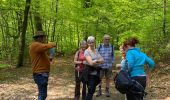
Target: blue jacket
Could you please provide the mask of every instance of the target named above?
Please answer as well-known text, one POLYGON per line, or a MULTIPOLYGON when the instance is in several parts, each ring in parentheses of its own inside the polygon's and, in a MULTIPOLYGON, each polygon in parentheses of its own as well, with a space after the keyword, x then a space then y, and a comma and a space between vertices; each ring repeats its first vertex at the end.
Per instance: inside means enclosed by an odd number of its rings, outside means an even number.
POLYGON ((151 69, 153 69, 155 64, 153 60, 146 55, 145 53, 141 52, 139 48, 133 47, 135 48, 128 49, 128 51, 126 53, 126 57, 128 64, 128 68, 130 72, 130 75, 131 77, 136 76, 146 76, 144 68, 144 64, 146 63, 149 67, 151 69))

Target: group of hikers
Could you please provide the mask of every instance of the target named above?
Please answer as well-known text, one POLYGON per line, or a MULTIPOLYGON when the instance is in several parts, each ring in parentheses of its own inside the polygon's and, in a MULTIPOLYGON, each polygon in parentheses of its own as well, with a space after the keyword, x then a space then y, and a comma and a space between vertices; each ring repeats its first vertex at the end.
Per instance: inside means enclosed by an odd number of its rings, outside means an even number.
MULTIPOLYGON (((114 46, 110 43, 110 39, 111 39, 109 35, 105 34, 103 37, 103 43, 99 44, 96 48, 96 42, 95 37, 91 36, 88 37, 86 41, 85 40, 81 41, 79 50, 76 53, 74 58, 75 68, 75 91, 74 100, 80 100, 80 98, 81 97, 82 100, 92 100, 97 87, 97 92, 96 96, 98 97, 102 95, 102 79, 105 78, 105 84, 106 82, 105 91, 105 95, 106 97, 110 97, 110 84, 112 73, 112 68, 115 62, 114 50, 114 46), (80 89, 81 91, 80 86, 82 82, 82 96, 80 96, 80 89)), ((55 48, 55 43, 45 43, 46 39, 46 36, 43 31, 37 31, 35 35, 33 37, 34 41, 31 43, 29 52, 30 54, 32 65, 33 78, 38 87, 38 100, 45 100, 47 96, 47 90, 48 80, 50 69, 50 63, 51 57, 49 60, 49 57, 47 53, 50 49, 55 48)), ((149 69, 153 69, 155 64, 153 60, 146 55, 145 53, 141 52, 139 48, 136 47, 136 44, 140 42, 135 38, 130 38, 132 39, 125 40, 121 46, 120 47, 120 51, 122 55, 122 60, 120 64, 116 64, 116 67, 122 70, 126 67, 125 61, 127 64, 129 71, 130 77, 136 81, 140 84, 145 88, 147 83, 148 77, 144 67, 145 63, 147 63, 149 69)), ((140 96, 134 93, 128 92, 130 93, 126 93, 126 100, 143 100, 143 95, 140 96)))

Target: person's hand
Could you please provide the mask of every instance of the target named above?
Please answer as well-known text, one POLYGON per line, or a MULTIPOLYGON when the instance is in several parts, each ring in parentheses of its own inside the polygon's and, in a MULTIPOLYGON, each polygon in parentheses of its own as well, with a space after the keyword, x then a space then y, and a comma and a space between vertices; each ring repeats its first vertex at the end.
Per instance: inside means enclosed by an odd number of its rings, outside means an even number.
POLYGON ((95 65, 99 63, 98 62, 97 60, 93 60, 93 64, 95 65))
POLYGON ((83 64, 87 63, 85 62, 87 61, 83 61, 83 64))
POLYGON ((54 64, 54 60, 53 60, 49 62, 51 63, 50 64, 54 65, 52 64, 54 64))
POLYGON ((77 64, 82 64, 82 61, 77 61, 77 64))
POLYGON ((116 69, 121 69, 121 64, 116 64, 116 69))
POLYGON ((105 62, 102 60, 97 60, 98 65, 99 64, 103 64, 105 62))
POLYGON ((49 42, 51 43, 47 43, 53 46, 54 47, 57 45, 53 42, 49 42))
POLYGON ((74 68, 78 71, 80 70, 80 66, 76 66, 78 67, 74 68))
POLYGON ((121 64, 116 64, 116 68, 120 68, 121 66, 121 64))

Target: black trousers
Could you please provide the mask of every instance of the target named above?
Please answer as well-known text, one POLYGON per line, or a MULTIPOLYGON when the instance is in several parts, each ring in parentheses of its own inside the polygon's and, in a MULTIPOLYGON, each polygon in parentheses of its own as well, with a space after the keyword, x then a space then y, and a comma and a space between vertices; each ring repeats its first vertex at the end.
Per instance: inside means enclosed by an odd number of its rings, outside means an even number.
POLYGON ((89 75, 88 79, 89 77, 87 85, 88 89, 88 92, 85 100, 92 100, 93 98, 93 94, 95 93, 96 87, 100 82, 100 77, 96 75, 89 75))
POLYGON ((81 81, 79 77, 80 75, 81 77, 82 72, 79 72, 79 76, 78 76, 78 72, 79 71, 75 70, 75 83, 76 81, 75 90, 75 98, 80 98, 80 87, 81 83, 83 84, 82 93, 82 99, 85 99, 86 97, 86 84, 81 82, 81 81))
MULTIPOLYGON (((143 95, 136 94, 130 93, 126 94, 126 96, 127 100, 143 100, 143 95)), ((146 76, 136 76, 131 78, 137 81, 137 82, 141 84, 145 89, 146 85, 146 76)))

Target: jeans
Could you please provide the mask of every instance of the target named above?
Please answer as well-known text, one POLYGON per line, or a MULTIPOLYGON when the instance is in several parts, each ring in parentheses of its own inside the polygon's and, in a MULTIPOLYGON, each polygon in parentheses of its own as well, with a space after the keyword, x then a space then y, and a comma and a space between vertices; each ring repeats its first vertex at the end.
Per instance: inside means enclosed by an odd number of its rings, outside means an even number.
MULTIPOLYGON (((78 77, 78 72, 79 71, 75 70, 75 79, 76 83, 75 90, 75 98, 80 98, 80 87, 81 81, 79 77, 82 73, 83 72, 79 72, 79 76, 78 77)), ((87 84, 83 83, 82 94, 82 99, 84 100, 86 97, 86 85, 87 84)))
POLYGON ((94 92, 95 92, 96 88, 96 87, 100 82, 100 77, 96 75, 89 75, 88 79, 89 77, 87 85, 88 87, 88 92, 86 98, 86 100, 92 100, 94 92))
POLYGON ((33 76, 34 80, 38 87, 38 100, 45 100, 47 96, 47 91, 48 79, 48 75, 49 77, 48 73, 35 73, 37 74, 33 74, 33 76))
MULTIPOLYGON (((126 94, 127 100, 143 100, 143 95, 135 94, 131 93, 127 93, 129 94, 126 94)), ((141 84, 145 89, 146 85, 146 76, 136 76, 131 78, 137 81, 137 82, 141 84)))

